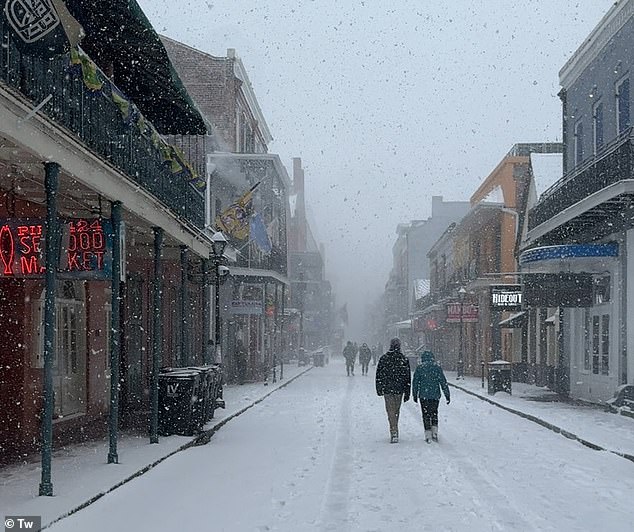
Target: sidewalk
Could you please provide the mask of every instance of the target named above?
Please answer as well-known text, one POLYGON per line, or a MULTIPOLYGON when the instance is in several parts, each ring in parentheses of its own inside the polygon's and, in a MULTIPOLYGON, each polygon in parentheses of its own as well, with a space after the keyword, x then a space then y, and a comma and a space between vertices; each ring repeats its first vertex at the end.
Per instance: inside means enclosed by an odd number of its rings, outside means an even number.
POLYGON ((546 388, 522 383, 512 382, 512 396, 502 391, 488 396, 486 379, 483 388, 481 378, 473 377, 456 380, 456 372, 445 372, 450 385, 513 413, 530 420, 596 450, 607 451, 634 461, 634 419, 609 412, 597 405, 586 405, 571 401, 562 400, 558 395, 546 388))
POLYGON ((175 435, 160 438, 159 444, 149 444, 149 437, 142 435, 122 433, 119 440, 118 448, 119 464, 107 464, 108 439, 70 445, 54 451, 52 465, 53 497, 38 497, 41 469, 40 455, 35 455, 27 462, 0 468, 0 515, 41 515, 43 528, 97 499, 135 477, 145 472, 175 453, 198 443, 204 443, 225 423, 247 410, 281 387, 285 386, 313 366, 299 367, 295 364, 284 365, 284 379, 273 384, 270 380, 266 387, 262 382, 242 385, 224 386, 225 409, 216 410, 214 419, 207 423, 201 436, 188 437, 175 435))

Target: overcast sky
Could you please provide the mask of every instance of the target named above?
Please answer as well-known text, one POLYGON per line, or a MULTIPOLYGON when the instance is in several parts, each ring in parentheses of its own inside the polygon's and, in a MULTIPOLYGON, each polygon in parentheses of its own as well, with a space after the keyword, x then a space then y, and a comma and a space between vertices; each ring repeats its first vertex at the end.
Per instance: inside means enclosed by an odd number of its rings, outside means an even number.
POLYGON ((219 57, 232 47, 243 61, 274 139, 269 151, 279 153, 290 174, 292 156, 302 157, 306 173, 307 202, 313 215, 314 233, 326 248, 327 273, 337 293, 338 303, 348 302, 351 323, 348 334, 363 342, 363 308, 382 293, 390 271, 396 224, 431 216, 431 195, 442 195, 447 200, 467 200, 515 142, 561 141, 561 114, 558 71, 614 3, 608 0, 475 0, 471 1, 371 0, 227 0, 222 2, 213 0, 138 0, 158 32, 219 57))

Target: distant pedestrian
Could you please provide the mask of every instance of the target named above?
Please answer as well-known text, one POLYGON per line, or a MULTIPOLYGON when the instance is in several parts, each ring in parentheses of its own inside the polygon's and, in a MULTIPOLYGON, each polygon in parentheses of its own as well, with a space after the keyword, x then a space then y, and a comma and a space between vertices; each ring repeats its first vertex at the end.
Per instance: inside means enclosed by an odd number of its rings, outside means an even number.
POLYGON ((376 366, 377 362, 378 354, 379 351, 377 346, 376 345, 371 348, 372 356, 372 360, 373 366, 376 366))
POLYGON ((366 343, 363 343, 359 350, 359 360, 362 367, 362 375, 367 375, 369 365, 372 355, 370 348, 368 347, 366 343))
POLYGON ((239 338, 236 342, 235 355, 236 353, 236 365, 238 381, 239 384, 244 384, 246 380, 247 374, 247 351, 242 341, 239 338))
POLYGON ((398 425, 401 403, 409 400, 410 392, 410 367, 407 358, 402 354, 400 340, 397 338, 393 338, 390 343, 390 348, 379 360, 376 372, 376 389, 377 395, 384 397, 385 405, 388 418, 390 433, 390 443, 398 443, 398 425))
POLYGON ((414 375, 412 385, 412 396, 415 403, 420 398, 420 403, 425 432, 425 439, 427 443, 431 443, 431 440, 438 441, 438 408, 441 395, 441 388, 448 405, 450 402, 450 393, 446 378, 442 369, 436 362, 432 351, 424 351, 421 355, 421 364, 417 366, 414 375))
POLYGON ((356 355, 355 349, 351 341, 348 341, 343 351, 343 355, 346 362, 346 367, 347 375, 350 376, 350 375, 354 376, 354 367, 356 355))

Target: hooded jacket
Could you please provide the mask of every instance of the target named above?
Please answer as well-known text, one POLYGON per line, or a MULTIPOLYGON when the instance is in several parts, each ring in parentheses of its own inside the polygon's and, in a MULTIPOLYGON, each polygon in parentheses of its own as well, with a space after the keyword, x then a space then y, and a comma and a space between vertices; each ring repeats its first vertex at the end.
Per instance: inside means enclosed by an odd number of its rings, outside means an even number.
POLYGON ((404 400, 407 401, 410 395, 410 386, 411 378, 409 362, 400 350, 400 344, 394 345, 392 349, 380 357, 377 367, 375 380, 377 395, 396 394, 404 394, 404 400))
POLYGON ((441 388, 447 401, 450 399, 450 393, 446 378, 442 369, 436 362, 432 352, 428 351, 424 351, 421 355, 421 364, 416 367, 412 384, 412 396, 415 401, 419 398, 422 400, 439 400, 441 396, 441 388))

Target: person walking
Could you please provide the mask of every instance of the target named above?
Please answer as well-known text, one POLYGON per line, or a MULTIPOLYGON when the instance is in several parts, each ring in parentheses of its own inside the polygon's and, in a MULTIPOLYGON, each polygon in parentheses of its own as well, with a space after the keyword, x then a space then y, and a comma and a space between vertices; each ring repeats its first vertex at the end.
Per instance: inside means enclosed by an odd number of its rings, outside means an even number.
POLYGON ((355 349, 351 341, 348 341, 343 351, 343 355, 346 363, 346 367, 347 375, 350 376, 350 375, 354 376, 354 367, 356 355, 355 349))
POLYGON ((450 404, 450 393, 446 378, 442 369, 436 362, 432 352, 425 350, 421 355, 421 364, 417 366, 414 375, 412 385, 412 397, 414 402, 420 401, 421 409, 425 432, 425 439, 427 443, 431 443, 431 440, 438 442, 438 408, 441 395, 441 388, 447 404, 450 404))
POLYGON ((378 354, 379 351, 378 346, 374 345, 371 349, 372 357, 372 362, 373 366, 376 366, 377 362, 378 354))
POLYGON ((370 348, 368 347, 366 343, 363 343, 359 350, 359 360, 361 364, 362 368, 362 375, 367 375, 369 365, 372 355, 370 348))
POLYGON ((390 432, 390 443, 398 443, 398 425, 401 403, 409 401, 410 391, 410 369, 408 359, 401 353, 401 344, 399 338, 393 338, 390 343, 390 349, 380 357, 376 371, 375 383, 377 395, 384 397, 390 432))

